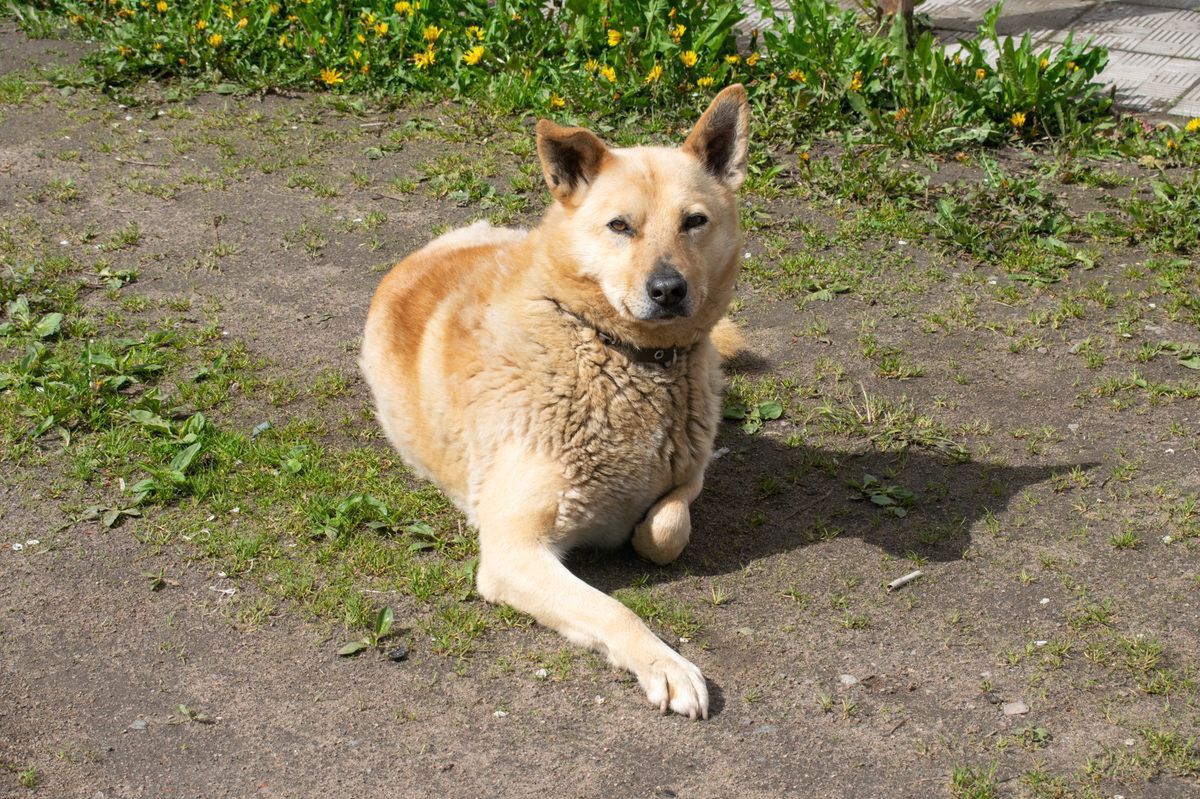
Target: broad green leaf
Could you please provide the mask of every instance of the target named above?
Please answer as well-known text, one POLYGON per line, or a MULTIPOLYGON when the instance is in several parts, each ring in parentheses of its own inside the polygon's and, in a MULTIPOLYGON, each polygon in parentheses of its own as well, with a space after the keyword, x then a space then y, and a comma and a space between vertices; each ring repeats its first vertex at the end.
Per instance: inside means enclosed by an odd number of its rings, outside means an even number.
POLYGON ((202 448, 202 442, 196 442, 178 453, 171 462, 170 469, 184 474, 202 448))
POLYGON ((64 317, 62 313, 55 312, 44 315, 35 327, 33 332, 40 338, 47 338, 57 333, 60 329, 64 317))
POLYGON ((357 640, 348 643, 341 647, 337 653, 339 656, 346 657, 356 655, 368 647, 368 642, 361 640, 357 640))
POLYGON ((774 400, 769 400, 759 404, 758 409, 759 417, 764 421, 770 421, 778 419, 783 415, 783 408, 782 404, 774 400))

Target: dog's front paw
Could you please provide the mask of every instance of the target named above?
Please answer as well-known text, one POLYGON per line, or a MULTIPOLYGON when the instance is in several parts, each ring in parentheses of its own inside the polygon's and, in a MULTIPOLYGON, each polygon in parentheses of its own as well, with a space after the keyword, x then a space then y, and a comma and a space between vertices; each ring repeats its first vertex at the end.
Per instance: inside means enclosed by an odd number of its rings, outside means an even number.
POLYGON ((664 714, 669 710, 692 719, 708 717, 708 694, 706 682, 699 668, 659 641, 660 649, 637 675, 650 703, 658 708, 664 714))
POLYGON ((631 543, 638 554, 660 566, 664 566, 674 561, 686 546, 690 537, 690 514, 688 504, 677 501, 667 501, 653 507, 645 519, 635 529, 631 543))

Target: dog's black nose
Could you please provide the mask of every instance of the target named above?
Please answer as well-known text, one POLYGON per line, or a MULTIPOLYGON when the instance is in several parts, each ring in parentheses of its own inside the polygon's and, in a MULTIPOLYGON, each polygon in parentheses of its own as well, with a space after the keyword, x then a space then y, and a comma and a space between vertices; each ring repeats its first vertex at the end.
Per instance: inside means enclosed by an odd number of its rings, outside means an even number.
POLYGON ((650 277, 646 285, 647 293, 652 301, 665 310, 676 310, 687 296, 688 284, 683 275, 673 268, 666 268, 660 267, 650 277))

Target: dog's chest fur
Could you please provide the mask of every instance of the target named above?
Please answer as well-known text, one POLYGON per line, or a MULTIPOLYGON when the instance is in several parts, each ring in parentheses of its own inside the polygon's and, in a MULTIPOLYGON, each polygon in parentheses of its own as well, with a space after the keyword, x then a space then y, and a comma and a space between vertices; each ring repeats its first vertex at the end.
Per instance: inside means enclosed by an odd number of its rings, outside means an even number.
POLYGON ((564 332, 565 340, 546 347, 522 369, 513 369, 503 402, 508 407, 513 431, 541 455, 561 465, 563 482, 555 528, 561 542, 569 547, 579 543, 614 545, 622 543, 654 501, 708 461, 718 420, 719 368, 715 352, 706 340, 665 368, 657 364, 633 362, 623 353, 603 343, 592 329, 570 326, 564 332))

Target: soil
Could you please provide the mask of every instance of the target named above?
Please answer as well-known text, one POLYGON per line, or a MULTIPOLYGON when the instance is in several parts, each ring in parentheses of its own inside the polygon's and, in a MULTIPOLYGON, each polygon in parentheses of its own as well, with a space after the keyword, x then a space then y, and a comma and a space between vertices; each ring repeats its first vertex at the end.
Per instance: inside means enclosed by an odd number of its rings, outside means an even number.
MULTIPOLYGON (((907 314, 852 294, 805 306, 764 284, 743 284, 737 314, 753 353, 732 368, 744 377, 826 386, 813 375, 819 357, 844 367, 844 384, 912 405, 958 430, 977 455, 965 463, 930 449, 881 449, 862 437, 819 433, 819 413, 798 413, 753 435, 726 424, 705 492, 693 507, 693 544, 671 568, 654 570, 629 552, 576 554, 571 568, 607 592, 642 579, 697 609, 703 632, 677 646, 703 669, 715 699, 711 720, 701 723, 656 715, 631 679, 581 654, 564 680, 540 677, 527 654, 557 651, 564 643, 540 627, 494 628, 470 657, 457 661, 416 646, 407 661, 334 656, 345 632, 286 609, 255 630, 231 622, 228 591, 254 591, 182 543, 151 549, 138 540, 153 518, 110 529, 71 520, 58 508, 83 490, 53 463, 3 474, 0 485, 0 635, 0 767, 2 797, 311 797, 334 793, 410 797, 922 797, 951 795, 950 774, 957 766, 994 767, 1000 796, 1034 796, 1026 775, 1039 766, 1068 780, 1072 796, 1187 797, 1200 791, 1196 769, 1102 767, 1086 778, 1088 760, 1111 764, 1145 751, 1145 730, 1197 734, 1196 653, 1200 651, 1200 588, 1196 539, 1164 546, 1167 502, 1200 492, 1196 400, 1136 401, 1118 412, 1090 389, 1103 376, 1129 374, 1135 340, 1096 373, 1068 349, 1093 334, 1112 341, 1113 308, 1044 332, 1044 345, 1015 352, 999 330, 930 332, 920 320, 987 282, 988 269, 917 242, 912 270, 941 264, 951 276, 911 296, 907 314), (1167 696, 1143 692, 1120 662, 1092 663, 1073 619, 1083 602, 1115 602, 1114 634, 1154 637, 1165 649, 1161 664, 1186 683, 1167 696), (882 379, 857 343, 867 317, 878 322, 873 335, 926 365, 925 376, 906 382, 882 379), (867 474, 913 489, 920 498, 905 521, 882 515, 846 484, 867 474), (1108 539, 1130 525, 1142 532, 1142 546, 1117 550, 1108 539), (1076 467, 1093 478, 1088 486, 1060 490, 1053 479, 1076 467), (883 585, 919 566, 925 577, 894 593, 883 585), (1039 652, 1059 639, 1072 645, 1059 666, 1039 652), (162 572, 177 584, 151 592, 146 575, 162 572), (1028 437, 1045 426, 1057 431, 1034 453, 1028 437), (39 786, 22 787, 17 770, 35 766, 39 786), (1132 480, 1113 475, 1126 460, 1139 464, 1132 480), (1009 702, 1025 702, 1028 714, 1004 715, 1009 702), (707 602, 715 587, 729 591, 729 602, 707 602), (828 327, 818 338, 803 333, 816 320, 828 327), (47 540, 14 552, 11 542, 47 540)), ((499 153, 495 187, 529 167, 532 155, 504 151, 524 131, 518 122, 488 142, 462 125, 470 110, 452 106, 359 114, 343 112, 325 97, 200 97, 157 103, 151 86, 141 104, 128 108, 101 94, 47 89, 16 106, 0 107, 0 214, 61 229, 71 255, 138 267, 139 279, 125 290, 153 302, 188 297, 196 319, 217 308, 223 337, 243 343, 268 377, 302 382, 327 369, 349 376, 352 389, 330 405, 300 396, 285 413, 360 417, 369 404, 354 361, 365 310, 383 268, 426 241, 434 229, 476 219, 479 209, 428 193, 422 166, 446 154, 499 153), (412 119, 462 131, 461 142, 415 135, 393 150, 367 155, 412 119), (98 244, 133 221, 141 231, 138 246, 105 254, 98 244), (66 204, 37 198, 56 179, 74 181, 80 199, 66 204), (264 159, 298 154, 310 163, 264 173, 264 159), (326 240, 311 256, 293 234, 306 225, 326 240), (299 174, 338 189, 325 197, 295 182, 299 174), (357 223, 374 211, 388 219, 374 230, 357 223)), ((1145 250, 1124 249, 1014 308, 986 296, 980 311, 995 320, 1022 319, 1089 281, 1121 283, 1125 265, 1147 258, 1145 250)), ((74 61, 79 46, 31 41, 0 22, 0 75, 74 61)), ((1197 328, 1149 309, 1153 288, 1120 299, 1145 311, 1146 338, 1197 342, 1197 328)), ((803 217, 837 226, 833 210, 812 199, 755 199, 782 228, 803 217)), ((1136 367, 1149 379, 1179 382, 1190 376, 1164 356, 1136 367)), ((1063 187, 1073 205, 1101 208, 1103 191, 1063 187)), ((265 412, 248 398, 226 413, 249 426, 265 412)), ((510 223, 536 224, 541 186, 510 223)), ((873 258, 885 238, 840 249, 873 258)), ((751 232, 746 249, 767 259, 763 235, 751 232)), ((954 180, 980 174, 952 162, 954 180)))

